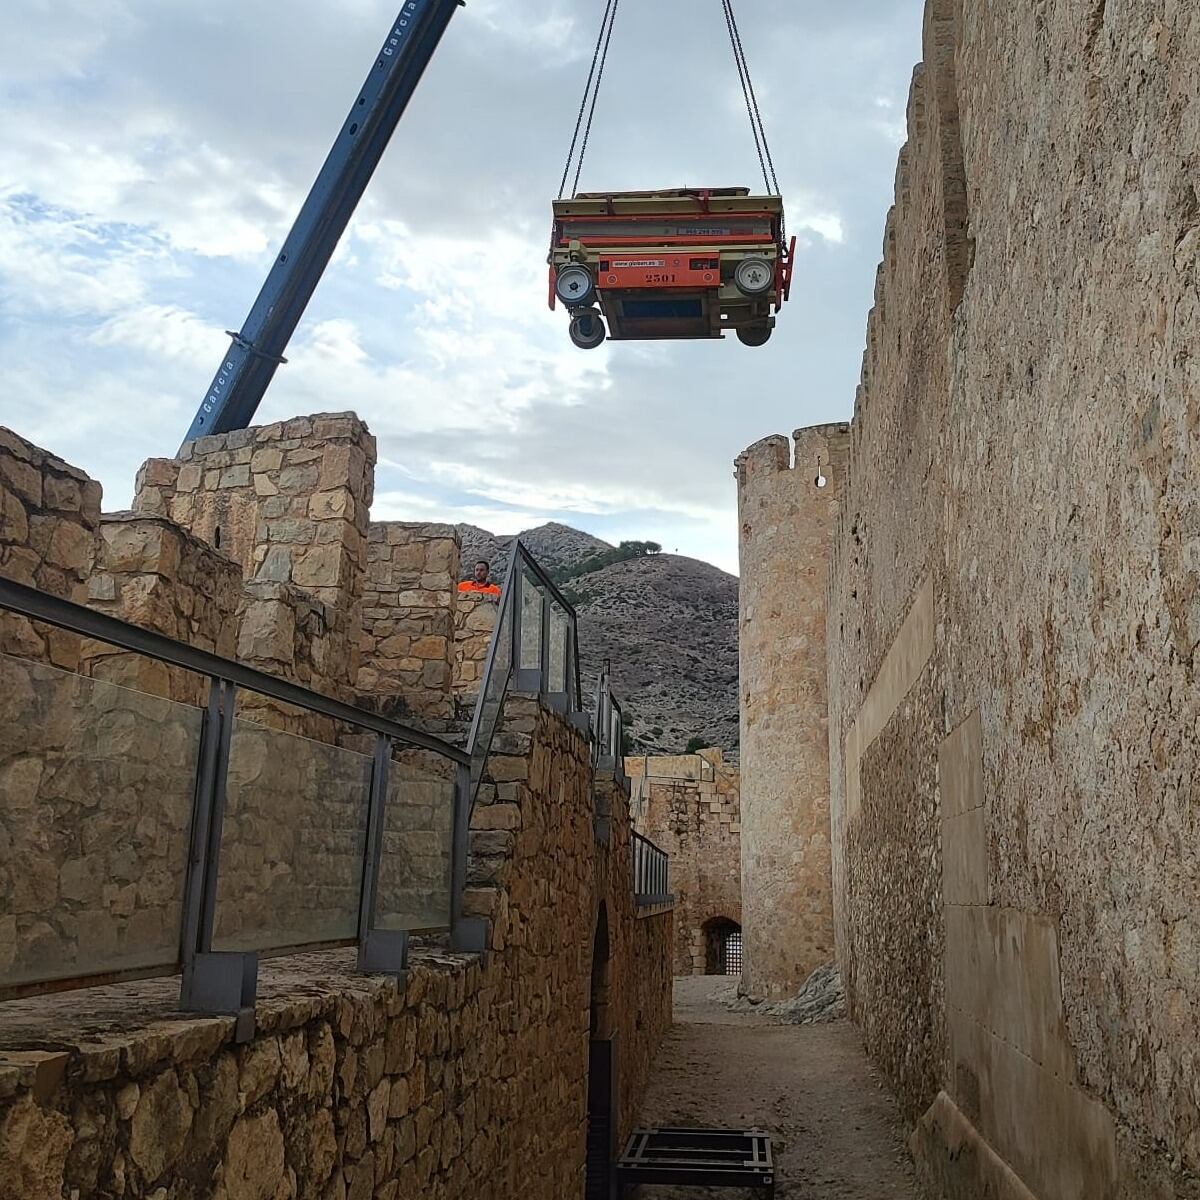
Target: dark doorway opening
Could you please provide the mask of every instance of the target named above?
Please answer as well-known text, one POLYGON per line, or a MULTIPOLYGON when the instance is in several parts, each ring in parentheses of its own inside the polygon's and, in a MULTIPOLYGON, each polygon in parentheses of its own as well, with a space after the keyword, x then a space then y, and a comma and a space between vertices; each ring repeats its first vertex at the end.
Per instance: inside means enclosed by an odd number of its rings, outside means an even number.
POLYGON ((710 975, 740 976, 742 969, 742 932, 739 924, 725 917, 716 917, 704 924, 705 954, 705 974, 710 975))
POLYGON ((613 1029, 610 1003, 611 969, 609 935, 606 906, 601 903, 594 938, 591 983, 586 1182, 585 1200, 611 1200, 615 1187, 614 1165, 617 1154, 618 1122, 617 1086, 617 1039, 613 1029))

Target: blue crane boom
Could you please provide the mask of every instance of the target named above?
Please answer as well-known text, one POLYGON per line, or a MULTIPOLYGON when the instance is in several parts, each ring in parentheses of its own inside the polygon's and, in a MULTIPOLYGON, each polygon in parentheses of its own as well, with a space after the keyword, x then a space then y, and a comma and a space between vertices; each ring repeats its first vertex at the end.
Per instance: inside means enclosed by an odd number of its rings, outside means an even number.
POLYGON ((245 428, 250 424, 279 365, 285 362, 284 351, 331 257, 456 9, 466 0, 405 0, 373 67, 299 213, 240 332, 228 332, 232 341, 184 440, 245 428))

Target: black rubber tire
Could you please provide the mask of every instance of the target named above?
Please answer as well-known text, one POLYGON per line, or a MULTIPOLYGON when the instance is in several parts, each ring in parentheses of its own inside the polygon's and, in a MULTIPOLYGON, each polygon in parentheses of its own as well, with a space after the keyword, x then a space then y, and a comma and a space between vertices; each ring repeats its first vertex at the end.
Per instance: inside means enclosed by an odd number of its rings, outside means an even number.
POLYGON ((571 339, 575 346, 582 349, 595 349, 604 343, 607 335, 602 317, 595 309, 578 311, 572 316, 569 330, 571 339))
POLYGON ((774 331, 768 326, 749 326, 736 329, 737 338, 742 344, 751 347, 759 347, 766 344, 774 331))

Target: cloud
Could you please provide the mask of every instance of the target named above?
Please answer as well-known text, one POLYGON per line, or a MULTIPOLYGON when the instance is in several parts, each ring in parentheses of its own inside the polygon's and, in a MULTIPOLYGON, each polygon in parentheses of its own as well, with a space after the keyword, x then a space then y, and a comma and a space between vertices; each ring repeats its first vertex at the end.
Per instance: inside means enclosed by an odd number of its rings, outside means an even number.
MULTIPOLYGON (((466 520, 508 532, 513 524, 565 518, 609 536, 642 536, 731 565, 737 553, 731 461, 746 444, 766 434, 849 414, 911 72, 919 47, 921 0, 866 0, 851 6, 742 6, 742 30, 800 250, 792 302, 769 346, 752 352, 735 343, 621 344, 581 353, 569 344, 564 314, 546 308, 549 218, 600 16, 589 0, 473 0, 453 21, 295 337, 258 418, 272 421, 304 411, 356 408, 380 439, 379 516, 466 520)), ((139 461, 174 451, 227 344, 224 330, 238 328, 395 14, 396 0, 294 1, 288 7, 243 1, 10 0, 0 62, 0 349, 7 367, 0 419, 102 478, 109 505, 127 503, 139 461)), ((622 6, 582 182, 585 188, 755 183, 758 165, 718 6, 706 13, 691 0, 622 6)))

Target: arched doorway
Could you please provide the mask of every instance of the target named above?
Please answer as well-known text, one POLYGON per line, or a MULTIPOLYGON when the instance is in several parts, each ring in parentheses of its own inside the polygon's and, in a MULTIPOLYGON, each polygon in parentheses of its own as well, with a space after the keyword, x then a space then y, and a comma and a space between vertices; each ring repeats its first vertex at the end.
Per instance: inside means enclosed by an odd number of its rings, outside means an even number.
POLYGON ((705 975, 715 975, 740 976, 742 969, 742 932, 739 923, 725 917, 715 917, 706 922, 703 927, 705 951, 705 975))
POLYGON ((617 1097, 617 1042, 612 1020, 610 999, 612 970, 606 905, 602 901, 598 914, 593 943, 591 986, 586 1181, 585 1200, 610 1200, 614 1193, 613 1163, 616 1156, 616 1140, 618 1133, 617 1097))

